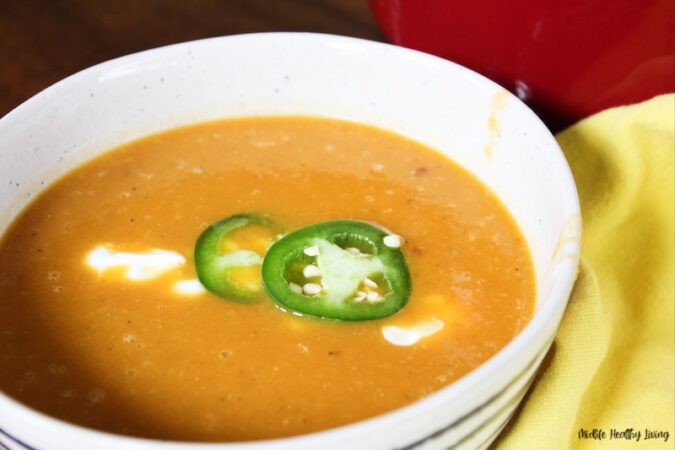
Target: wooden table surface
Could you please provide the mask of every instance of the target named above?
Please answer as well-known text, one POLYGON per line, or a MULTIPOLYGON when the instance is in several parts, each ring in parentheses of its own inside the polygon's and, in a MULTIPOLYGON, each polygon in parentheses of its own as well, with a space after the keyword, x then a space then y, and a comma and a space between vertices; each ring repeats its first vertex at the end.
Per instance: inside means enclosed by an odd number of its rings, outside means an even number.
POLYGON ((384 41, 384 36, 377 27, 365 0, 0 0, 0 117, 36 93, 64 77, 97 63, 126 54, 169 44, 209 37, 242 33, 272 31, 308 31, 338 34, 384 41))

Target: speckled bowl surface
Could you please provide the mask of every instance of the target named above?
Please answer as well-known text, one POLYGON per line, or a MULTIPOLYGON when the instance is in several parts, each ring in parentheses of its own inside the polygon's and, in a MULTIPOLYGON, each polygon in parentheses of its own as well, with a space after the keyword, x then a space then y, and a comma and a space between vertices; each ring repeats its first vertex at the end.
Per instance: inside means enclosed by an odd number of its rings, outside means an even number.
POLYGON ((297 114, 344 118, 390 129, 431 146, 457 161, 497 193, 519 224, 529 244, 536 273, 537 305, 533 319, 512 342, 473 372, 421 401, 369 420, 331 430, 286 439, 228 444, 194 444, 136 439, 86 429, 43 415, 0 393, 0 448, 45 450, 194 449, 288 450, 317 449, 385 450, 423 448, 486 448, 506 423, 523 396, 554 337, 575 279, 579 257, 580 225, 578 195, 568 166, 553 136, 528 108, 499 86, 469 70, 442 59, 390 45, 336 36, 301 33, 271 33, 224 37, 180 44, 127 56, 87 69, 48 88, 0 119, 0 233, 39 190, 85 160, 112 147, 147 134, 185 124, 226 117, 279 114, 297 114))

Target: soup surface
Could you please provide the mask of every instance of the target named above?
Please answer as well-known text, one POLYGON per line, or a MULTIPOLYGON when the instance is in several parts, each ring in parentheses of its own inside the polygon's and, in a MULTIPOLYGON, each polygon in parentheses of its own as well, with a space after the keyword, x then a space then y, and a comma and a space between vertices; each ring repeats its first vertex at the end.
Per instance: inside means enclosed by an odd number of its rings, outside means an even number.
POLYGON ((294 435, 342 425, 377 415, 415 401, 456 380, 492 356, 522 329, 532 315, 535 294, 533 269, 523 236, 495 196, 456 164, 424 146, 387 131, 344 121, 303 117, 260 117, 212 122, 167 131, 125 145, 95 159, 59 180, 23 211, 0 241, 0 390, 45 413, 89 427, 137 436, 183 440, 220 441, 249 440, 294 435), (196 238, 210 224, 230 215, 250 211, 264 212, 289 231, 312 223, 345 218, 376 222, 405 238, 402 248, 410 270, 413 291, 407 306, 388 318, 360 322, 342 322, 295 315, 277 308, 269 298, 253 303, 228 301, 203 290, 195 278, 193 255, 196 238), (141 257, 162 254, 163 268, 129 268, 141 257), (94 264, 94 253, 111 264, 94 264))

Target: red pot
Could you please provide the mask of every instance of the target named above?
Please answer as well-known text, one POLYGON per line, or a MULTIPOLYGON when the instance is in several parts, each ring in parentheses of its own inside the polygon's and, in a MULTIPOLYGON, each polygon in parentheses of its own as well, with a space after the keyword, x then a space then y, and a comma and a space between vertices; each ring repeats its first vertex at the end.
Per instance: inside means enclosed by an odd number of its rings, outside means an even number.
POLYGON ((675 2, 666 0, 369 0, 377 20, 392 43, 441 56, 473 69, 501 84, 532 106, 550 127, 556 130, 579 119, 612 106, 632 103, 675 90, 675 2))

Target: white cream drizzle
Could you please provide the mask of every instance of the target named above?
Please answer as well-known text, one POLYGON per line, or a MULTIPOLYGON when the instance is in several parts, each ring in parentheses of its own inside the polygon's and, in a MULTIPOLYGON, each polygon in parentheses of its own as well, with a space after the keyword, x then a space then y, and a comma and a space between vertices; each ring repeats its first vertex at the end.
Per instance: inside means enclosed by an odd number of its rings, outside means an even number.
POLYGON ((173 285, 173 291, 179 294, 189 296, 204 294, 207 291, 198 279, 189 279, 187 280, 182 280, 176 281, 173 285))
POLYGON ((422 339, 438 332, 444 328, 444 322, 436 318, 432 318, 409 326, 383 326, 381 330, 383 337, 391 344, 399 346, 410 346, 415 344, 422 339))
POLYGON ((125 277, 132 281, 146 281, 160 276, 184 264, 186 260, 181 254, 167 250, 155 249, 145 252, 131 253, 133 252, 119 252, 112 250, 105 246, 98 246, 88 253, 86 257, 86 263, 101 275, 107 270, 113 268, 126 268, 125 277))

